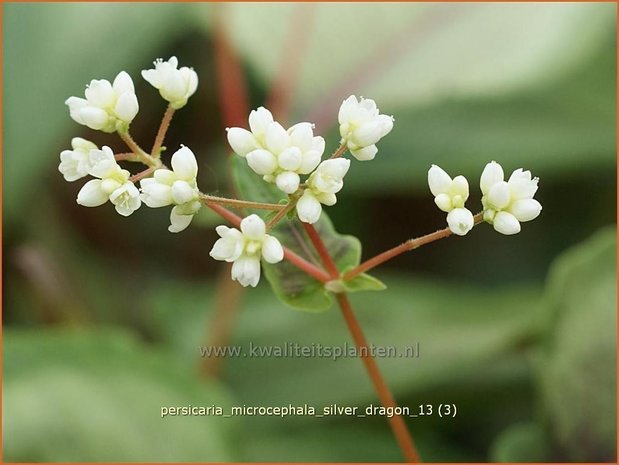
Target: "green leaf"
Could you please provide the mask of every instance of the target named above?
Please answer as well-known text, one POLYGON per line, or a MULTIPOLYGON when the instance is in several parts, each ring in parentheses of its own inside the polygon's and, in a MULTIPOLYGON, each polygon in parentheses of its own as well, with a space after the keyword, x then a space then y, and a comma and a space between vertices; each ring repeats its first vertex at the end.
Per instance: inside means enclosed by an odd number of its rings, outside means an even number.
POLYGON ((567 252, 556 261, 551 271, 547 291, 547 302, 545 318, 544 345, 537 360, 538 384, 541 394, 545 424, 563 460, 596 462, 615 461, 616 441, 616 229, 612 227, 601 231, 580 245, 567 252))
MULTIPOLYGON (((284 262, 273 265, 264 262, 263 267, 265 275, 276 295, 289 306, 295 309, 313 312, 328 310, 333 302, 333 298, 322 283, 285 260, 284 262)), ((340 271, 359 265, 361 253, 361 244, 355 237, 348 235, 340 235, 336 231, 324 210, 320 219, 314 226, 340 271)), ((232 158, 232 169, 237 189, 244 199, 258 202, 279 203, 283 194, 274 186, 265 182, 248 167, 246 161, 236 156, 232 158)), ((282 221, 274 228, 273 233, 284 246, 318 266, 322 265, 309 238, 298 221, 282 221)), ((255 213, 264 215, 264 211, 255 213)))
POLYGON ((145 347, 124 333, 112 329, 81 331, 57 330, 5 330, 3 344, 3 459, 12 462, 217 462, 234 460, 232 444, 234 421, 218 416, 161 416, 162 407, 181 406, 220 406, 226 410, 230 409, 230 399, 218 384, 198 379, 173 361, 168 355, 145 347))
POLYGON ((363 273, 350 280, 346 281, 340 280, 328 283, 326 287, 332 286, 332 290, 335 292, 342 292, 377 291, 384 290, 388 287, 384 283, 376 278, 365 273, 363 273))

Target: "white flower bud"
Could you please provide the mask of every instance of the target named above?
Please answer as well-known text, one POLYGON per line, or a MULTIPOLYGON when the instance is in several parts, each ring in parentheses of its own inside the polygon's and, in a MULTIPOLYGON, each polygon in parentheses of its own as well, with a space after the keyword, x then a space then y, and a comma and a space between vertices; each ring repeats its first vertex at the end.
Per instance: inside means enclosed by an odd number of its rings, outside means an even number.
POLYGON ((450 229, 454 234, 461 236, 465 235, 473 228, 474 224, 474 219, 472 213, 468 209, 464 208, 456 208, 448 213, 447 218, 447 222, 450 229))
POLYGON ((262 247, 262 256, 266 262, 273 264, 277 263, 283 260, 284 254, 283 248, 279 240, 274 237, 270 235, 266 235, 262 247))
POLYGON ((96 130, 107 132, 113 132, 120 129, 125 129, 132 121, 138 112, 139 108, 132 81, 129 75, 123 71, 116 76, 113 84, 106 80, 92 80, 85 92, 86 99, 71 97, 64 102, 69 108, 71 117, 78 123, 96 130))
POLYGON ((109 198, 109 194, 104 191, 101 187, 102 181, 98 179, 88 181, 80 190, 77 197, 77 204, 88 207, 96 207, 104 204, 109 198))
POLYGON ((298 218, 303 222, 311 224, 317 222, 320 217, 322 210, 321 204, 312 193, 310 190, 306 190, 297 203, 296 207, 298 218))
POLYGON ((277 158, 269 150, 259 149, 248 153, 246 158, 249 166, 256 173, 260 175, 269 175, 273 173, 277 170, 278 164, 277 158))
POLYGON ((369 99, 361 99, 359 102, 356 97, 352 95, 342 103, 338 114, 338 118, 340 125, 340 134, 342 138, 342 143, 346 143, 348 148, 355 157, 359 160, 369 160, 373 159, 377 151, 376 147, 368 148, 376 144, 379 140, 390 132, 393 127, 393 118, 389 116, 379 114, 379 110, 373 100, 369 99))
POLYGON ((141 71, 142 77, 154 87, 159 90, 161 96, 170 103, 171 107, 175 109, 179 109, 186 105, 188 99, 195 93, 198 83, 198 77, 193 69, 185 67, 177 69, 178 63, 177 58, 173 56, 167 61, 158 58, 154 63, 155 68, 141 71))
POLYGON ((521 222, 525 222, 530 221, 538 217, 541 212, 542 208, 541 204, 537 200, 533 199, 524 199, 520 200, 516 200, 510 207, 510 212, 521 222))
POLYGON ((227 139, 234 152, 243 157, 252 151, 258 149, 258 143, 253 134, 245 129, 235 127, 231 128, 227 128, 227 139))
POLYGON ((504 211, 500 211, 495 215, 493 222, 494 229, 498 232, 505 235, 511 235, 519 233, 521 229, 520 224, 516 217, 510 213, 504 211))
POLYGON ((286 171, 288 172, 283 172, 277 175, 275 181, 278 188, 283 192, 287 194, 291 194, 297 191, 299 187, 300 182, 300 178, 298 174, 294 172, 286 171))
POLYGON ((245 287, 249 286, 256 287, 260 278, 260 263, 258 258, 254 256, 242 256, 235 261, 234 261, 231 272, 232 279, 238 281, 241 285, 245 287))
POLYGON ((173 154, 171 161, 172 168, 178 179, 193 182, 196 178, 198 169, 197 165, 197 161, 194 154, 188 147, 183 146, 173 154))
POLYGON ((502 168, 499 164, 493 161, 486 165, 482 173, 480 180, 480 187, 483 194, 487 195, 491 187, 496 184, 504 180, 504 173, 502 168))

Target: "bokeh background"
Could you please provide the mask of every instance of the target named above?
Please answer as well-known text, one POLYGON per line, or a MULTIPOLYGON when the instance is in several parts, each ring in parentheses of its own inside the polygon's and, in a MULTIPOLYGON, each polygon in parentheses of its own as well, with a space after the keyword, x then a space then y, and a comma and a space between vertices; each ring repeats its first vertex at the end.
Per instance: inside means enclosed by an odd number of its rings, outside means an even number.
POLYGON ((508 172, 522 166, 540 177, 541 216, 513 237, 502 236, 483 224, 465 238, 450 238, 396 259, 375 273, 389 286, 387 291, 353 295, 353 305, 371 343, 401 347, 420 342, 419 359, 380 359, 380 366, 400 405, 455 403, 459 410, 456 419, 420 418, 408 422, 424 461, 615 461, 616 439, 616 225, 616 6, 612 4, 147 4, 10 4, 3 4, 3 460, 8 461, 396 461, 402 458, 384 418, 159 417, 162 405, 366 405, 378 403, 359 359, 199 359, 200 344, 342 344, 351 340, 337 308, 315 314, 292 310, 277 301, 265 281, 256 289, 244 290, 228 279, 229 269, 207 256, 216 238, 213 216, 203 210, 191 228, 178 235, 167 233, 168 211, 143 208, 127 219, 116 214, 110 204, 90 210, 74 204, 81 182, 66 183, 57 170, 59 154, 75 135, 125 151, 116 135, 99 134, 72 122, 63 101, 71 95, 80 96, 90 78, 112 79, 123 68, 133 76, 141 108, 131 130, 138 142, 150 147, 166 105, 138 74, 156 58, 174 55, 199 73, 199 90, 175 117, 166 142, 168 154, 184 143, 198 155, 201 190, 227 195, 232 192, 224 127, 246 124, 247 110, 266 103, 283 122, 312 121, 327 139, 327 152, 337 147, 336 116, 340 101, 353 93, 376 99, 382 111, 396 116, 394 131, 381 142, 375 162, 354 162, 336 206, 327 210, 338 231, 360 237, 366 258, 408 238, 444 227, 444 215, 435 208, 425 180, 431 162, 471 180, 471 206, 479 203, 478 177, 487 161, 498 160, 508 172))

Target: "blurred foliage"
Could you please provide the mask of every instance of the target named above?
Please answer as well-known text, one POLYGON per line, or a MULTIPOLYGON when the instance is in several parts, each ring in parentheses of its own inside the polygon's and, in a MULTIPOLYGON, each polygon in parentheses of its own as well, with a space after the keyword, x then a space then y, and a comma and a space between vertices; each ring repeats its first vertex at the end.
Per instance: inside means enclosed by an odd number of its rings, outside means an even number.
POLYGON ((87 331, 4 331, 3 438, 5 459, 13 462, 148 461, 202 461, 206 456, 211 461, 234 461, 232 420, 219 417, 188 417, 178 416, 161 418, 161 407, 219 405, 228 410, 231 400, 217 384, 196 379, 193 373, 178 368, 170 358, 144 347, 122 332, 110 329, 87 331))
MULTIPOLYGON (((456 419, 418 418, 408 422, 425 461, 590 461, 615 459, 615 229, 589 235, 616 221, 616 57, 614 4, 569 4, 363 4, 228 4, 220 17, 243 61, 253 106, 265 104, 272 80, 281 76, 285 50, 295 50, 299 71, 284 73, 291 82, 294 118, 315 121, 331 149, 337 145, 336 114, 339 102, 353 92, 376 99, 381 109, 397 118, 393 133, 379 143, 379 155, 373 163, 353 163, 337 206, 327 210, 336 230, 361 238, 364 257, 444 225, 444 215, 436 210, 424 182, 429 163, 468 177, 473 187, 486 161, 497 159, 508 171, 523 166, 541 178, 539 196, 545 210, 516 237, 501 237, 484 224, 464 239, 454 237, 399 258, 379 272, 389 290, 350 297, 371 344, 401 347, 419 342, 419 359, 379 359, 379 364, 400 405, 448 402, 459 405, 456 419), (541 288, 550 268, 547 289, 541 288)), ((225 405, 340 404, 365 406, 377 402, 359 359, 225 359, 220 382, 198 377, 199 345, 205 344, 220 290, 213 285, 217 266, 208 256, 218 219, 204 209, 182 236, 167 233, 168 211, 143 209, 129 218, 119 218, 110 206, 87 210, 73 204, 80 183, 66 184, 56 170, 58 154, 77 135, 119 149, 120 143, 74 124, 62 102, 94 78, 111 79, 123 68, 133 75, 141 108, 132 130, 138 142, 152 141, 164 106, 156 93, 139 79, 139 71, 161 56, 175 55, 200 73, 199 91, 174 119, 166 144, 171 149, 184 142, 199 155, 201 185, 206 192, 229 194, 234 191, 228 173, 213 47, 212 4, 25 4, 3 5, 3 175, 4 461, 288 461, 398 461, 401 456, 384 419, 246 417, 236 420, 207 417, 159 418, 164 404, 225 405)), ((289 312, 263 283, 245 296, 232 332, 232 344, 342 344, 350 340, 339 312, 289 312)), ((480 199, 472 187, 471 205, 480 199)))

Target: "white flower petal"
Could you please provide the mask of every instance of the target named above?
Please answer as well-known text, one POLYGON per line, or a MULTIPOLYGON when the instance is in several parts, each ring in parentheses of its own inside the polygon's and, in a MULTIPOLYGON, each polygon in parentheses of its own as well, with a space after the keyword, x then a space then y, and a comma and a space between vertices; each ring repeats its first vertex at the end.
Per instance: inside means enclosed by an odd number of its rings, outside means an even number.
POLYGON ((283 248, 281 244, 278 239, 270 235, 267 234, 262 246, 262 256, 267 262, 272 264, 277 263, 283 260, 284 254, 283 248))
POLYGON ((447 194, 452 184, 452 179, 443 169, 436 165, 432 165, 428 172, 428 184, 432 194, 436 197, 441 194, 447 194))
POLYGON ((127 182, 110 194, 109 200, 115 205, 116 212, 123 216, 129 216, 141 206, 140 194, 138 190, 132 182, 127 182))
POLYGON ((320 217, 322 210, 321 204, 309 190, 306 190, 297 203, 296 207, 298 218, 303 222, 311 224, 317 222, 320 217))
POLYGON ((105 132, 112 132, 116 129, 110 126, 111 123, 110 118, 107 112, 99 108, 92 106, 85 106, 76 111, 78 115, 78 118, 74 118, 76 121, 81 120, 83 124, 94 130, 101 130, 105 132))
POLYGON ((187 228, 193 219, 193 215, 189 215, 179 214, 180 210, 178 206, 176 206, 171 210, 170 220, 171 224, 168 228, 168 232, 176 233, 180 232, 187 228))
POLYGON ((178 178, 187 181, 195 181, 198 169, 197 165, 197 161, 194 154, 187 146, 183 146, 172 155, 171 164, 174 172, 178 178))
POLYGON ((108 201, 109 195, 101 189, 102 181, 97 179, 88 181, 80 190, 77 197, 77 203, 87 207, 94 207, 99 206, 108 201))
POLYGON ((241 222, 240 227, 241 231, 246 238, 251 240, 262 241, 264 238, 266 229, 264 221, 256 214, 252 214, 244 218, 241 222))
POLYGON ((292 146, 285 149, 278 155, 278 163, 280 168, 287 171, 297 171, 301 167, 302 161, 302 154, 301 150, 297 147, 292 146))
POLYGON ((173 203, 171 188, 169 185, 162 184, 153 179, 143 179, 140 184, 142 192, 141 199, 149 208, 157 208, 167 206, 173 203))
POLYGON ((489 191, 492 186, 504 180, 504 173, 501 165, 493 161, 486 165, 482 173, 480 180, 480 186, 481 190, 484 195, 488 194, 489 191))
POLYGON ((521 229, 520 223, 515 216, 507 212, 498 212, 494 218, 493 222, 493 226, 496 231, 502 234, 507 235, 511 235, 519 233, 521 229))
POLYGON ((332 177, 336 178, 341 179, 346 175, 349 169, 350 165, 350 160, 343 158, 337 158, 335 159, 330 159, 322 162, 317 169, 321 174, 332 177))
POLYGON ((288 171, 278 174, 276 177, 275 182, 278 188, 282 191, 287 194, 291 194, 297 191, 299 187, 300 183, 300 178, 298 174, 293 172, 288 171))
POLYGON ((288 129, 288 132, 290 136, 290 143, 294 146, 299 148, 301 152, 309 151, 312 147, 314 138, 312 124, 308 122, 303 122, 295 125, 288 129))
POLYGON ((116 95, 109 81, 102 79, 104 80, 92 80, 86 89, 85 94, 86 98, 90 104, 100 108, 110 107, 114 102, 116 95))
POLYGON ((447 222, 451 231, 455 234, 461 236, 465 235, 473 228, 474 224, 474 219, 472 213, 468 209, 464 208, 457 208, 449 212, 447 216, 447 222))
POLYGON ((236 229, 223 226, 218 226, 216 229, 221 237, 214 245, 210 253, 210 256, 217 260, 231 262, 237 259, 241 254, 243 249, 244 241, 242 233, 236 229))
POLYGON ((254 287, 258 284, 260 277, 260 260, 256 257, 240 256, 233 264, 231 272, 232 279, 237 281, 244 287, 250 286, 254 287))
POLYGON ((116 77, 112 85, 113 89, 118 96, 126 92, 130 93, 135 94, 135 90, 134 85, 132 79, 129 74, 122 70, 116 77))
POLYGON ((356 149, 350 149, 351 153, 357 160, 362 161, 369 161, 374 159, 378 151, 377 146, 375 145, 371 145, 356 149))
POLYGON ((451 198, 448 194, 438 194, 434 199, 434 201, 438 208, 443 211, 448 213, 454 209, 451 198))
POLYGON ((530 221, 538 217, 541 212, 542 208, 541 204, 537 200, 533 199, 524 199, 513 202, 509 209, 509 213, 515 216, 518 221, 523 222, 530 221))
POLYGON ((469 196, 469 185, 467 180, 464 176, 460 175, 454 178, 451 185, 450 192, 452 196, 456 195, 461 197, 463 201, 467 200, 469 196))
POLYGON ((509 203, 511 199, 510 189, 506 181, 502 181, 493 185, 488 192, 487 197, 487 202, 492 208, 496 210, 500 210, 506 207, 509 203))
POLYGON ((358 101, 355 95, 350 95, 347 99, 343 101, 342 105, 340 107, 338 114, 338 120, 340 124, 347 123, 352 117, 354 112, 358 106, 358 101))
POLYGON ((273 122, 268 126, 265 137, 266 147, 268 150, 275 154, 278 154, 290 145, 290 138, 286 130, 277 122, 273 122))
POLYGON ((120 95, 117 101, 115 106, 114 111, 118 118, 128 124, 132 122, 139 110, 139 105, 135 93, 125 92, 120 95))
POLYGON ((191 201, 197 198, 197 194, 196 190, 191 187, 186 181, 179 180, 174 182, 171 188, 171 194, 173 202, 178 205, 186 203, 191 201))
POLYGON ((261 175, 270 175, 275 172, 278 166, 277 158, 269 150, 259 149, 248 153, 246 157, 248 164, 253 171, 261 175))
POLYGON ((259 107, 259 108, 250 112, 249 119, 249 123, 251 131, 256 137, 261 137, 265 135, 269 126, 273 123, 273 117, 270 111, 263 107, 259 107))
POLYGON ((234 152, 243 157, 245 157, 250 152, 259 148, 257 140, 252 133, 242 128, 234 127, 227 129, 227 139, 234 152))

